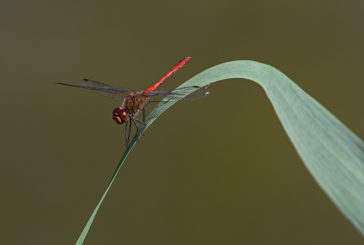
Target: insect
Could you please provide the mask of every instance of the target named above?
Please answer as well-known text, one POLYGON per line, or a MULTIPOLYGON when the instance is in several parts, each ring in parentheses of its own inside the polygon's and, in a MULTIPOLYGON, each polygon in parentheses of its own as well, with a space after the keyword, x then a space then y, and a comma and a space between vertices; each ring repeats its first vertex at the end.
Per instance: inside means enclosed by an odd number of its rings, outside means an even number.
MULTIPOLYGON (((81 85, 62 83, 58 83, 56 84, 92 90, 100 94, 122 102, 121 106, 114 109, 112 115, 113 120, 118 124, 125 124, 125 142, 127 146, 130 138, 132 123, 136 126, 138 132, 140 125, 145 125, 145 106, 152 102, 161 102, 159 101, 152 101, 151 98, 155 96, 164 97, 170 95, 171 99, 178 98, 178 88, 176 92, 166 91, 157 89, 164 81, 181 68, 189 61, 191 57, 185 57, 170 69, 164 76, 151 86, 141 91, 133 92, 128 89, 111 86, 103 83, 87 79, 84 78, 81 85), (142 112, 142 120, 138 119, 137 116, 142 112)), ((206 87, 193 86, 193 88, 197 88, 197 90, 183 100, 195 100, 210 94, 206 87)), ((190 88, 192 87, 186 87, 184 88, 180 88, 181 90, 190 88)))

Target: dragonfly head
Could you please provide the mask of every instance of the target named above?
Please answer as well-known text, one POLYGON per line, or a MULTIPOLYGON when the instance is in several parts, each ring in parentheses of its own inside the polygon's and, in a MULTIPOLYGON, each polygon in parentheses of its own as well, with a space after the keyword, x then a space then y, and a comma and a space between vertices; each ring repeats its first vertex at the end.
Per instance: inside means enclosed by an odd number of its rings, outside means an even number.
POLYGON ((116 123, 121 124, 122 124, 127 121, 129 116, 128 115, 127 109, 119 107, 113 110, 113 119, 116 123))

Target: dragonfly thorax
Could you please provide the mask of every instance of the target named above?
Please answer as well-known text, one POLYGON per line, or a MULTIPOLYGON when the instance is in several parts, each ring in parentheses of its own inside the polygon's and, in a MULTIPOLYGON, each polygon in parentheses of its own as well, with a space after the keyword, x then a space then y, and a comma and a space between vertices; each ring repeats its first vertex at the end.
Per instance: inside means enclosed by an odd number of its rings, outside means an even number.
POLYGON ((129 117, 129 116, 128 112, 126 108, 118 107, 113 110, 113 119, 116 123, 121 124, 127 121, 129 117))

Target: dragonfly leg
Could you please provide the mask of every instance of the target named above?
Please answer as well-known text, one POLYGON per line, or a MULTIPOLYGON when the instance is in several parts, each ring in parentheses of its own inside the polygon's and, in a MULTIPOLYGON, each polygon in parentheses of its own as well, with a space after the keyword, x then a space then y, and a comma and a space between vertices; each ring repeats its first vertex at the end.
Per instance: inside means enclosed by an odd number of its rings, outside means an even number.
POLYGON ((142 111, 142 117, 144 123, 145 121, 145 108, 143 108, 142 111))
POLYGON ((128 124, 128 120, 125 124, 125 128, 124 132, 125 136, 124 134, 124 140, 125 142, 124 141, 126 148, 128 144, 127 143, 127 136, 128 124))
POLYGON ((145 122, 140 120, 136 118, 134 118, 135 121, 140 123, 144 126, 146 126, 146 123, 145 122))
POLYGON ((140 136, 139 133, 140 125, 138 125, 137 121, 141 121, 133 117, 131 118, 133 122, 136 127, 136 132, 137 140, 138 140, 140 136))
POLYGON ((126 147, 128 146, 130 138, 131 130, 131 122, 132 121, 128 120, 125 125, 125 143, 126 147))

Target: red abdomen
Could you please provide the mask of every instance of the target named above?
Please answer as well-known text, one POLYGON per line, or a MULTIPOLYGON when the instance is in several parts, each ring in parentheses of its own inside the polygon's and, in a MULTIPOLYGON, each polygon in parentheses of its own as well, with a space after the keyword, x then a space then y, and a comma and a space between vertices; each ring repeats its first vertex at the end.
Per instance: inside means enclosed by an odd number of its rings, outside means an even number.
POLYGON ((186 57, 181 60, 166 73, 161 79, 151 86, 147 88, 143 91, 144 93, 148 93, 152 92, 158 88, 167 78, 173 74, 178 70, 184 66, 188 61, 191 57, 189 56, 190 57, 186 57))

